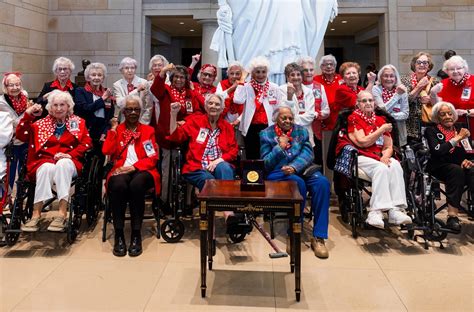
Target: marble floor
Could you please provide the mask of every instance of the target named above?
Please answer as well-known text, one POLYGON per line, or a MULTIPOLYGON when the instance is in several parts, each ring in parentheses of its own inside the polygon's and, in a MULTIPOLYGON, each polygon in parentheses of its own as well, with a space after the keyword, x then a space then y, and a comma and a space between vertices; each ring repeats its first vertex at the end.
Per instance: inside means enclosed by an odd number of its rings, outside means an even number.
MULTIPOLYGON (((294 277, 289 271, 289 258, 269 259, 271 248, 255 229, 241 244, 230 244, 224 235, 222 218, 218 219, 216 233, 218 241, 213 271, 208 272, 208 285, 207 298, 200 297, 199 237, 198 220, 186 220, 186 233, 181 243, 171 244, 155 238, 154 221, 144 221, 144 253, 136 258, 117 258, 112 255, 113 234, 110 226, 107 242, 101 243, 101 220, 95 228, 82 232, 72 247, 67 244, 64 234, 46 233, 47 220, 39 233, 22 235, 15 247, 0 247, 0 311, 290 311, 315 310, 341 311, 474 311, 474 223, 464 218, 463 232, 459 235, 449 235, 442 250, 435 243, 426 251, 420 243, 409 240, 395 228, 387 230, 362 230, 359 238, 353 239, 349 228, 342 224, 336 211, 331 210, 328 246, 331 255, 327 260, 317 259, 309 247, 310 224, 305 222, 302 249, 302 297, 299 303, 294 300, 294 277)), ((285 249, 285 220, 279 220, 276 224, 278 247, 285 249)))

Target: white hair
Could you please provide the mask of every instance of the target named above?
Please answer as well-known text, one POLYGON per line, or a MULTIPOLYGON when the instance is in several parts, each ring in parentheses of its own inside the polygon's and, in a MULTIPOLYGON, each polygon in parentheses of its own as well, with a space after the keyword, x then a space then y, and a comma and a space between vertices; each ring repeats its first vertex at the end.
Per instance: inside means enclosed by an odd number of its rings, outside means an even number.
POLYGON ((220 112, 221 114, 225 107, 225 104, 223 96, 219 94, 213 93, 209 93, 205 95, 205 102, 204 107, 207 113, 207 106, 209 101, 213 98, 218 98, 220 103, 220 112))
POLYGON ((126 57, 121 60, 121 61, 118 68, 119 68, 120 72, 126 65, 131 65, 135 67, 136 69, 138 66, 138 64, 136 60, 130 57, 126 57))
POLYGON ((448 66, 452 63, 457 63, 462 64, 462 65, 465 69, 466 72, 469 72, 469 69, 467 61, 460 56, 458 55, 454 55, 443 63, 443 71, 445 71, 446 73, 448 66))
POLYGON ((432 114, 431 119, 434 123, 438 124, 442 121, 439 118, 439 112, 441 109, 441 108, 445 106, 448 107, 453 115, 453 122, 456 122, 458 119, 458 115, 455 108, 451 103, 443 101, 441 101, 437 103, 432 107, 432 114))
POLYGON ((334 67, 337 67, 337 63, 336 58, 331 54, 327 54, 329 55, 326 55, 322 57, 321 58, 319 62, 319 67, 321 67, 321 66, 324 62, 325 61, 332 61, 330 62, 334 63, 334 67))
POLYGON ((59 101, 63 100, 67 103, 68 107, 68 116, 72 115, 74 110, 74 106, 75 104, 71 95, 69 92, 61 91, 56 89, 56 90, 51 91, 49 95, 48 96, 48 102, 45 107, 45 109, 49 112, 54 101, 59 100, 59 101))
POLYGON ((279 104, 273 111, 272 116, 272 120, 275 124, 277 120, 281 110, 282 109, 284 108, 289 110, 293 116, 294 117, 293 111, 292 111, 291 107, 290 107, 286 104, 279 104))
POLYGON ((7 91, 8 80, 13 76, 19 79, 20 79, 21 89, 22 91, 23 89, 22 81, 21 78, 21 74, 20 76, 15 73, 10 73, 5 75, 2 81, 2 90, 4 94, 5 94, 9 93, 7 91))
POLYGON ((154 62, 160 60, 162 61, 164 66, 168 65, 169 63, 169 62, 163 55, 157 54, 152 57, 149 62, 149 70, 151 70, 154 62))
POLYGON ((68 58, 64 57, 58 57, 54 62, 52 68, 53 73, 56 73, 59 64, 64 64, 68 67, 70 68, 71 72, 74 71, 75 67, 74 63, 68 58))
POLYGON ((126 106, 127 102, 132 101, 137 102, 142 109, 143 105, 141 98, 137 95, 134 94, 130 95, 130 94, 124 97, 124 105, 122 109, 123 110, 126 106))
POLYGON ((86 80, 86 81, 90 81, 90 71, 93 69, 98 69, 102 70, 104 78, 105 79, 107 72, 106 66, 102 63, 96 62, 97 63, 92 63, 87 66, 84 72, 84 76, 86 80))
POLYGON ((262 56, 259 56, 252 58, 248 66, 248 72, 251 73, 253 72, 255 68, 260 67, 264 67, 267 69, 267 73, 270 69, 270 63, 268 59, 266 57, 262 56))
POLYGON ((394 74, 395 74, 396 78, 395 86, 401 83, 401 81, 399 73, 395 66, 391 64, 386 64, 388 65, 384 65, 379 71, 377 75, 377 80, 382 86, 382 82, 381 77, 383 73, 386 69, 390 69, 393 70, 394 74))
POLYGON ((315 61, 312 57, 308 56, 300 56, 296 61, 297 64, 301 66, 303 66, 303 64, 305 64, 309 63, 313 65, 314 68, 315 62, 315 61))
POLYGON ((236 67, 240 68, 242 70, 244 69, 243 64, 238 61, 233 61, 228 64, 227 71, 230 71, 231 68, 236 67))

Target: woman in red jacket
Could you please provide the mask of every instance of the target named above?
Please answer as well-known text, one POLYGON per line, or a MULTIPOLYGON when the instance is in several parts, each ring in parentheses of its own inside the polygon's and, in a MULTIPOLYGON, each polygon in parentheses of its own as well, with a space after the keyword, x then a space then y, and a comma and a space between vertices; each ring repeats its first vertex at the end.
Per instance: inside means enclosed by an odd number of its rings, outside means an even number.
POLYGON ((124 234, 124 223, 126 207, 129 201, 132 228, 131 241, 128 251, 129 256, 138 256, 142 253, 141 230, 145 205, 145 193, 154 186, 157 196, 160 191, 160 177, 157 169, 158 153, 158 147, 155 140, 155 133, 153 127, 139 123, 140 114, 142 105, 140 97, 128 94, 125 98, 125 106, 123 110, 125 122, 119 125, 116 118, 112 118, 112 127, 108 132, 102 150, 105 155, 110 155, 115 164, 107 177, 107 189, 110 205, 113 210, 113 220, 115 235, 113 254, 120 257, 125 256, 127 252, 124 234))
POLYGON ((69 198, 70 187, 73 177, 79 174, 83 166, 82 160, 85 152, 92 147, 92 141, 87 130, 84 120, 73 114, 74 103, 70 93, 54 89, 47 98, 46 110, 50 113, 46 117, 34 122, 36 117, 42 115, 42 105, 34 104, 27 109, 16 130, 16 138, 24 142, 29 142, 29 147, 27 161, 27 168, 28 178, 36 181, 33 211, 32 218, 22 226, 22 231, 33 232, 38 231, 38 225, 44 201, 53 197, 52 186, 56 184, 56 191, 59 202, 59 214, 48 227, 49 231, 59 232, 64 230, 69 198))

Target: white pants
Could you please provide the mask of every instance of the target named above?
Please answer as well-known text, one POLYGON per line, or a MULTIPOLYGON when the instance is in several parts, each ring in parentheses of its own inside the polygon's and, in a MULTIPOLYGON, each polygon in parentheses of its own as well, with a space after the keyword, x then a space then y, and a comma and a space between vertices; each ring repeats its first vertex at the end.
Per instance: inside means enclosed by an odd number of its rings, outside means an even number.
POLYGON ((34 203, 42 202, 53 197, 52 188, 54 183, 56 186, 56 191, 58 200, 64 199, 68 202, 69 198, 69 194, 73 177, 77 175, 77 171, 73 161, 69 159, 64 158, 59 160, 56 164, 50 163, 45 163, 39 167, 36 173, 36 182, 34 203))
POLYGON ((372 193, 370 201, 370 207, 372 211, 379 210, 385 210, 395 208, 401 208, 403 209, 407 207, 405 188, 403 173, 400 163, 396 159, 392 158, 391 159, 390 167, 383 163, 372 158, 362 156, 358 156, 358 162, 359 168, 365 172, 372 180, 372 193))

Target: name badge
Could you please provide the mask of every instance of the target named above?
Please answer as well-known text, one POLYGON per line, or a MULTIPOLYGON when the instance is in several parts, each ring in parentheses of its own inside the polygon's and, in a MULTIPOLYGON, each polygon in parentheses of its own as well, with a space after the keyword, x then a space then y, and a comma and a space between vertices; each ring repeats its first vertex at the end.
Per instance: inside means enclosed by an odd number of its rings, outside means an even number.
POLYGON ((189 113, 193 113, 193 108, 191 100, 186 100, 185 104, 186 108, 186 112, 189 113))
POLYGON ((462 145, 466 152, 471 153, 473 152, 472 147, 470 143, 468 138, 466 138, 460 141, 462 145))
POLYGON ((146 153, 147 157, 151 157, 155 155, 156 155, 156 153, 155 149, 151 140, 148 140, 143 142, 143 146, 146 153))
POLYGON ((305 111, 305 102, 303 101, 299 101, 298 104, 298 108, 300 113, 304 113, 305 111))
POLYGON ((463 100, 469 100, 471 96, 471 87, 464 87, 461 96, 462 101, 463 100))
POLYGON ((273 97, 270 97, 269 100, 269 104, 272 105, 276 105, 277 103, 277 99, 273 97))
POLYGON ((204 128, 200 128, 200 129, 197 139, 196 137, 196 142, 200 143, 200 144, 204 143, 208 134, 209 130, 210 129, 204 128))
POLYGON ((400 108, 396 107, 395 106, 392 110, 394 111, 392 112, 400 112, 401 111, 400 108))
POLYGON ((70 120, 69 122, 69 126, 70 132, 75 132, 79 131, 79 126, 77 121, 75 120, 70 120))
POLYGON ((315 88, 314 90, 313 88, 313 92, 314 98, 318 100, 321 99, 321 90, 319 88, 315 88))
POLYGON ((378 139, 376 141, 376 145, 381 146, 383 146, 384 140, 383 135, 384 134, 380 135, 378 139))

